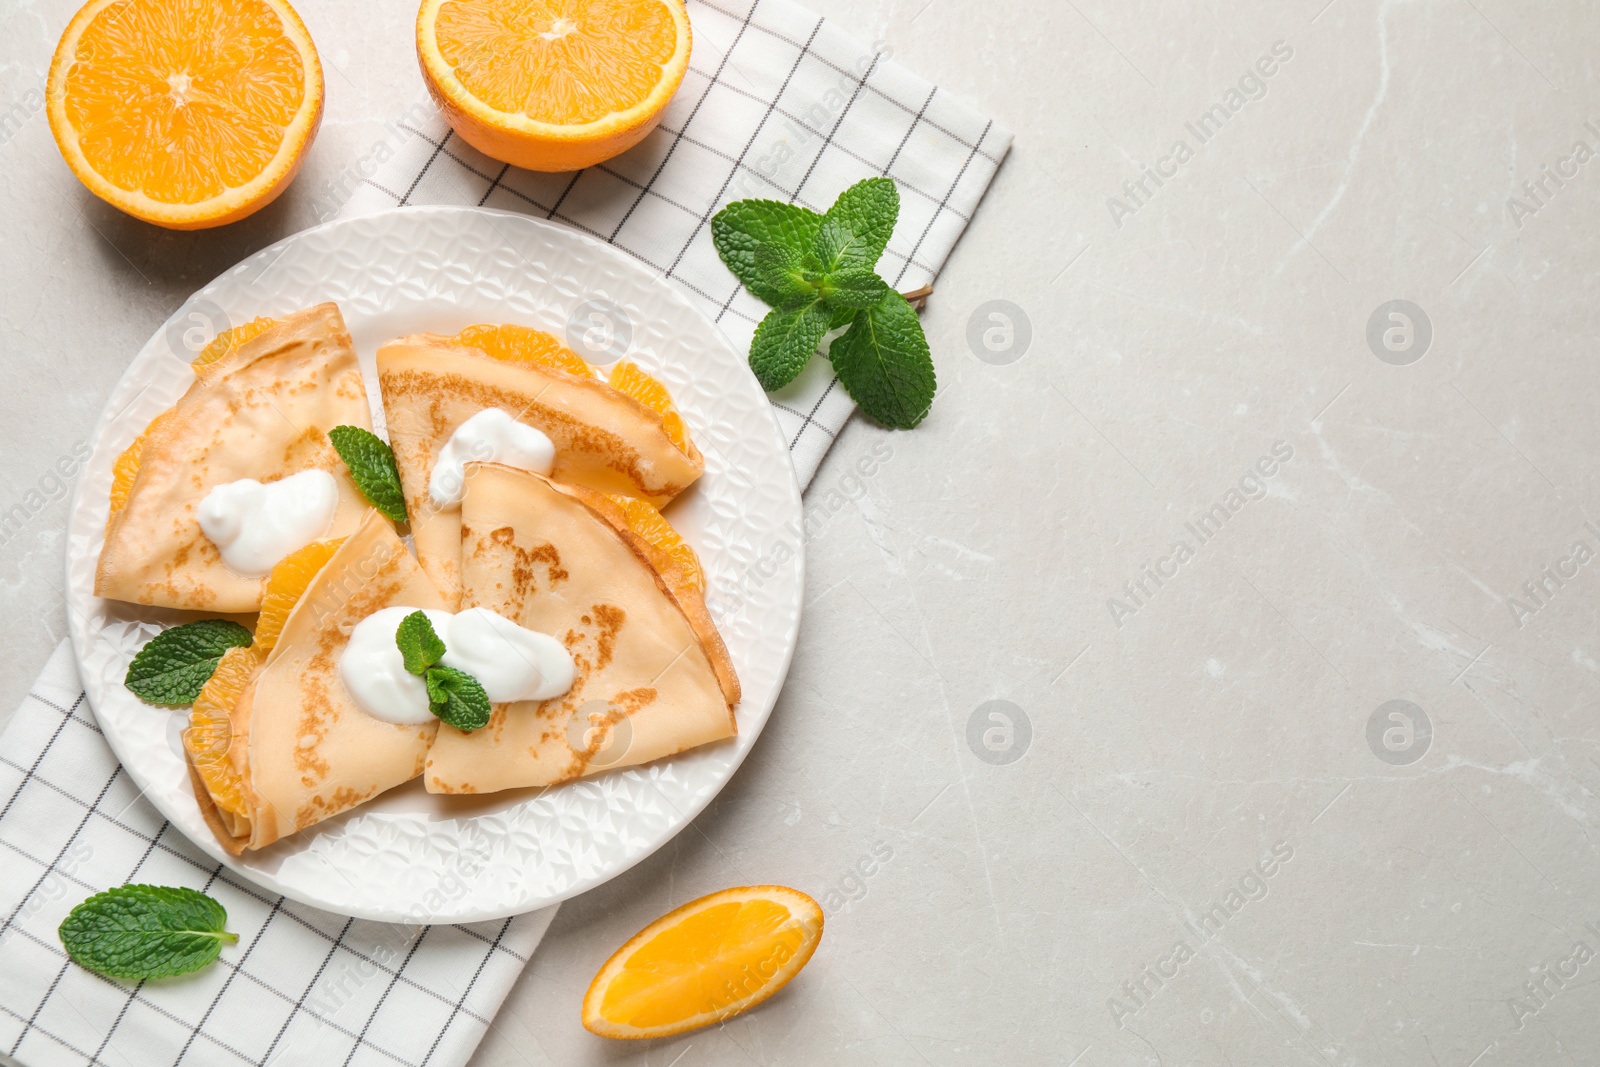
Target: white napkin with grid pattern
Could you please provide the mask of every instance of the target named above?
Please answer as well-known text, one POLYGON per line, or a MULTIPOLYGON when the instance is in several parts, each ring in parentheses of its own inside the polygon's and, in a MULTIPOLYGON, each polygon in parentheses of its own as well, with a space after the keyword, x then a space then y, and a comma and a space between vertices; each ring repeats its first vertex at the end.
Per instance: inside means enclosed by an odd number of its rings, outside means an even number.
MULTIPOLYGON (((0 1066, 11 1058, 33 1067, 61 1065, 318 1064, 459 1067, 468 1060, 555 913, 553 908, 508 920, 454 926, 401 926, 348 919, 274 897, 220 868, 179 834, 139 795, 100 735, 80 688, 69 646, 61 645, 0 739, 0 1042, 0 1066), (217 966, 179 980, 133 985, 104 980, 66 963, 54 931, 71 907, 95 891, 132 881, 197 887, 221 900, 240 939, 217 966)), ((515 171, 481 156, 454 136, 431 105, 414 105, 389 126, 393 136, 338 179, 311 193, 317 213, 330 217, 402 204, 465 203, 538 213, 608 240, 676 283, 745 348, 765 308, 742 290, 716 257, 706 222, 724 202, 749 197, 784 198, 822 211, 843 188, 868 175, 887 174, 901 186, 902 216, 879 271, 902 291, 932 282, 1008 149, 1011 134, 788 0, 688 0, 696 43, 692 68, 657 132, 625 156, 572 176, 515 171)), ((772 400, 803 487, 854 409, 822 359, 772 400)))

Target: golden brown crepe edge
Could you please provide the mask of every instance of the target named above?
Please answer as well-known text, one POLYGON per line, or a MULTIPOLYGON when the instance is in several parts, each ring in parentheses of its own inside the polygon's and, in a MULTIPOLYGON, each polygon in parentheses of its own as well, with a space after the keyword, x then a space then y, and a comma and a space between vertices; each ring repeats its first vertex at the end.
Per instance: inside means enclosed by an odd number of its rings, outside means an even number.
POLYGON ((468 463, 467 470, 476 467, 491 467, 537 480, 584 506, 617 535, 649 572, 658 586, 685 618, 711 665, 729 710, 730 724, 736 734, 738 728, 731 709, 741 700, 741 686, 726 646, 710 615, 701 592, 672 558, 638 535, 627 525, 621 509, 604 494, 583 487, 557 482, 537 473, 500 464, 468 463))
POLYGON ((660 413, 617 389, 602 378, 595 376, 582 377, 560 368, 533 362, 516 362, 497 359, 477 347, 444 335, 429 333, 417 333, 390 340, 378 348, 378 372, 381 380, 384 369, 384 351, 391 346, 408 346, 412 348, 447 347, 454 352, 502 365, 517 366, 555 380, 573 383, 604 396, 622 400, 659 431, 668 445, 682 454, 697 471, 696 478, 684 484, 685 489, 704 474, 704 456, 695 444, 693 432, 686 432, 687 449, 680 448, 666 433, 664 419, 660 413))

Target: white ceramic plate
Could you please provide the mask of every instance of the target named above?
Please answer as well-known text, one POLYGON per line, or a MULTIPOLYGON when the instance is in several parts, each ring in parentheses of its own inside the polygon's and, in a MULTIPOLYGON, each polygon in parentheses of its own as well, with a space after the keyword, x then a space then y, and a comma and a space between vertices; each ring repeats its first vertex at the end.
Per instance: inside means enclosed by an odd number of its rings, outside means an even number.
POLYGON ((93 438, 93 452, 73 500, 67 559, 70 627, 83 683, 105 736, 139 787, 173 824, 224 865, 269 890, 334 912, 387 921, 462 922, 506 916, 554 903, 608 880, 656 850, 707 805, 746 756, 771 711, 796 643, 803 585, 800 498, 788 452, 769 404, 741 357, 715 325, 664 280, 606 244, 559 226, 512 213, 425 206, 342 220, 299 233, 243 261, 193 296, 142 349, 114 391, 93 438), (326 300, 338 302, 362 360, 373 405, 380 404, 372 358, 383 340, 422 330, 450 333, 473 322, 520 322, 566 336, 572 317, 586 322, 591 300, 613 309, 616 339, 631 333, 627 354, 669 386, 707 460, 705 476, 666 511, 705 564, 711 610, 744 685, 736 739, 656 762, 548 789, 456 798, 430 796, 417 781, 271 848, 236 859, 224 853, 205 824, 190 788, 178 738, 187 713, 145 706, 121 682, 132 655, 160 629, 194 616, 97 599, 93 587, 115 457, 194 380, 187 361, 215 331, 260 315, 277 316, 326 300))

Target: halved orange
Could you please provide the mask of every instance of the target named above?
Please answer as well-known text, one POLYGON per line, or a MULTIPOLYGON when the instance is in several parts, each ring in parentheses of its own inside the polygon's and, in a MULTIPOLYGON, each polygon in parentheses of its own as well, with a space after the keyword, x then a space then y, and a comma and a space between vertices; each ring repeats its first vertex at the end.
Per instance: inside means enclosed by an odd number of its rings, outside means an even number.
POLYGON ((272 568, 267 579, 254 637, 254 648, 263 656, 274 647, 290 614, 316 576, 345 539, 337 538, 308 544, 285 557, 272 568))
POLYGON ((265 317, 258 317, 246 323, 220 332, 205 346, 191 363, 191 369, 204 379, 209 367, 227 356, 240 345, 264 333, 276 324, 277 320, 265 317))
POLYGON ((631 530, 671 559, 687 582, 700 592, 704 593, 704 575, 697 555, 659 511, 647 501, 615 494, 605 494, 621 510, 623 519, 631 530))
POLYGON ((638 143, 653 129, 687 70, 691 47, 690 24, 683 0, 422 0, 417 23, 417 47, 425 82, 453 129, 469 144, 495 159, 535 171, 571 171, 603 162, 638 143))
POLYGON ((690 450, 687 428, 666 387, 631 361, 623 360, 613 366, 608 378, 609 385, 662 416, 664 433, 688 455, 690 450))
POLYGON ((600 969, 587 992, 582 1007, 582 1025, 599 1036, 628 1039, 664 1037, 719 1022, 764 1001, 788 983, 810 959, 823 933, 824 915, 814 899, 800 891, 780 886, 767 885, 726 889, 691 902, 653 922, 627 942, 600 969))
POLYGON ((188 727, 182 733, 182 740, 192 763, 219 808, 232 815, 242 815, 246 809, 242 775, 232 760, 228 758, 233 741, 229 715, 264 658, 264 654, 253 647, 232 647, 225 654, 192 706, 188 727))
POLYGON ((452 340, 475 348, 495 358, 512 362, 521 361, 536 363, 546 367, 563 370, 583 378, 594 378, 594 370, 587 362, 551 334, 529 327, 512 324, 476 324, 461 330, 452 340))
POLYGON ((248 215, 273 200, 294 177, 320 121, 323 102, 322 70, 311 37, 287 0, 90 0, 70 22, 54 53, 47 81, 47 108, 51 129, 69 167, 91 192, 129 214, 166 228, 195 229, 219 225, 248 215))

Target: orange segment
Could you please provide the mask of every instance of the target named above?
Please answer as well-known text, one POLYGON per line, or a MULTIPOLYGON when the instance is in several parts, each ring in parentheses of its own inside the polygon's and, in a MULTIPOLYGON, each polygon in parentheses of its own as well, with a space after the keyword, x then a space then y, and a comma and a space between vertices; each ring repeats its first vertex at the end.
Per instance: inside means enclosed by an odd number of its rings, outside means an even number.
POLYGON ((478 349, 494 358, 513 362, 522 361, 565 371, 583 378, 594 378, 594 371, 589 364, 551 334, 528 327, 511 324, 498 325, 478 324, 463 329, 452 340, 478 349))
POLYGON ((794 889, 770 885, 727 889, 696 900, 653 922, 619 949, 599 971, 588 990, 581 1010, 584 1027, 603 1037, 634 1039, 668 1036, 724 1020, 763 1001, 785 985, 807 963, 821 938, 825 918, 813 898, 794 889))
POLYGON ((343 542, 344 538, 313 542, 290 554, 274 566, 269 575, 265 586, 262 605, 256 628, 253 647, 264 656, 274 647, 291 612, 317 574, 343 542))
POLYGON ((248 215, 273 200, 292 179, 320 121, 323 99, 322 73, 314 45, 301 20, 285 0, 91 0, 75 15, 59 42, 48 74, 47 105, 51 130, 68 165, 90 191, 125 212, 158 225, 182 230, 216 226, 248 215))
POLYGON ((569 171, 597 164, 633 146, 653 129, 688 68, 691 30, 683 0, 423 0, 418 16, 417 47, 425 81, 452 127, 464 140, 493 158, 538 171, 569 171))
POLYGON ((698 592, 704 593, 704 575, 696 553, 654 506, 647 501, 615 494, 605 494, 620 510, 629 529, 670 558, 680 571, 684 579, 698 592))
POLYGON ((239 769, 228 756, 233 741, 229 715, 265 656, 252 647, 229 648, 191 708, 189 727, 183 731, 183 743, 195 768, 218 807, 232 815, 243 815, 246 809, 243 780, 239 769))
POLYGON ((624 360, 618 362, 611 370, 608 381, 612 387, 661 415, 663 420, 663 428, 669 438, 685 453, 689 454, 689 440, 686 426, 666 387, 631 361, 624 360))
POLYGON ((110 493, 110 512, 107 525, 108 530, 118 514, 127 503, 138 472, 144 446, 163 421, 171 415, 170 410, 157 415, 146 428, 116 459, 113 466, 113 481, 110 493))
POLYGON ((201 351, 191 363, 191 368, 199 375, 204 375, 204 368, 222 360, 240 345, 264 333, 277 323, 275 319, 258 317, 249 322, 218 333, 201 351))

